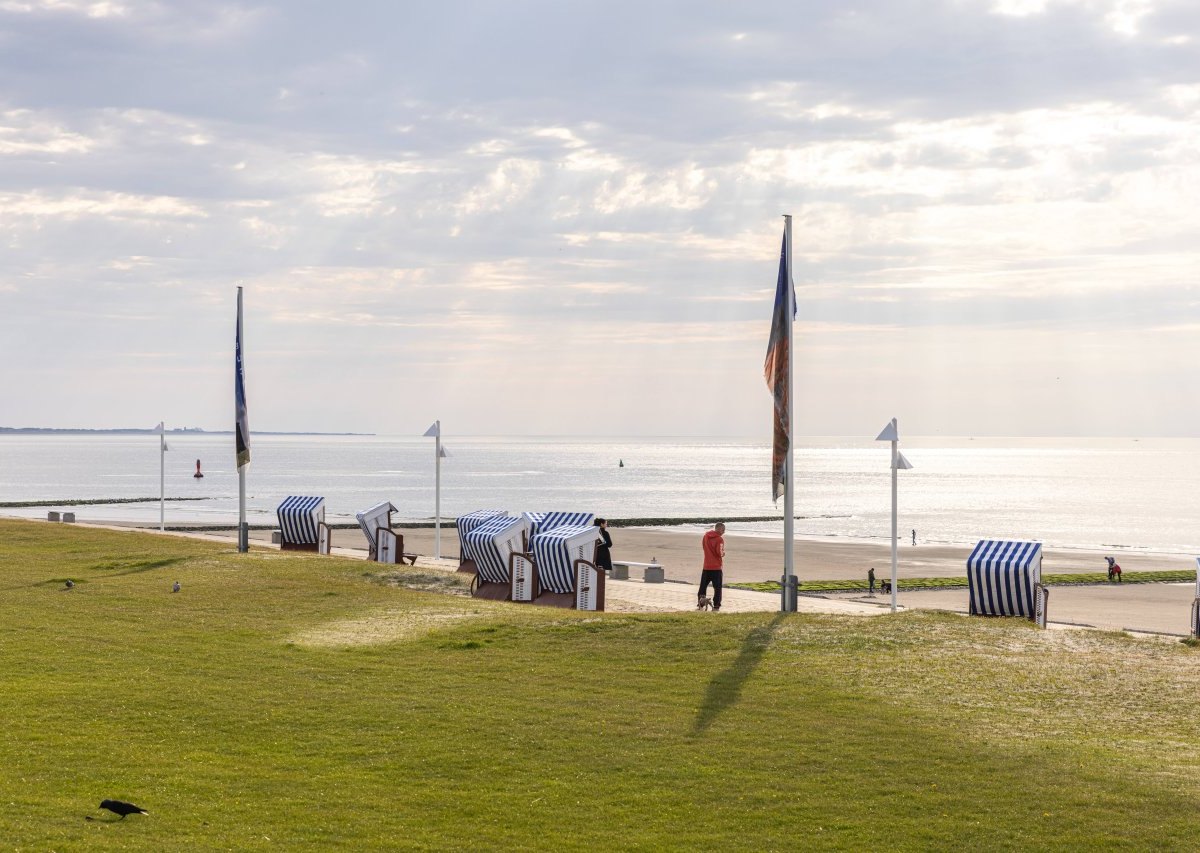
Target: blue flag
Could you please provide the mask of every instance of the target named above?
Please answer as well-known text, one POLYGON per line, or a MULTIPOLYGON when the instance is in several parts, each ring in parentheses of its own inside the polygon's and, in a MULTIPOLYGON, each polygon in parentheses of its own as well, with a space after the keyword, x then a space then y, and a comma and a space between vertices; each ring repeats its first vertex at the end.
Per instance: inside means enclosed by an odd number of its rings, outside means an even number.
POLYGON ((235 430, 236 466, 239 470, 249 464, 250 456, 248 414, 244 382, 244 367, 242 337, 242 288, 238 286, 237 301, 237 321, 235 347, 235 430))
POLYGON ((789 295, 791 276, 788 268, 787 235, 785 230, 780 262, 770 336, 764 366, 764 376, 774 401, 772 465, 772 498, 777 501, 783 493, 786 480, 786 460, 790 443, 791 411, 789 371, 792 344, 790 319, 787 315, 789 300, 792 306, 792 317, 796 316, 794 291, 789 295))

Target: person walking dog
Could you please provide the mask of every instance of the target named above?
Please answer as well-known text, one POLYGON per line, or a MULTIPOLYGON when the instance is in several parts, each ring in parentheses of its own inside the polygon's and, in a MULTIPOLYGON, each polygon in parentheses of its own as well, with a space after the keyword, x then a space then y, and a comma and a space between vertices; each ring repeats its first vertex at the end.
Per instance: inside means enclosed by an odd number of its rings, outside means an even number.
POLYGON ((717 523, 713 530, 707 531, 702 538, 703 562, 698 599, 704 599, 711 583, 713 587, 712 606, 713 611, 720 611, 722 600, 723 572, 723 560, 725 553, 723 535, 725 531, 725 523, 717 523))

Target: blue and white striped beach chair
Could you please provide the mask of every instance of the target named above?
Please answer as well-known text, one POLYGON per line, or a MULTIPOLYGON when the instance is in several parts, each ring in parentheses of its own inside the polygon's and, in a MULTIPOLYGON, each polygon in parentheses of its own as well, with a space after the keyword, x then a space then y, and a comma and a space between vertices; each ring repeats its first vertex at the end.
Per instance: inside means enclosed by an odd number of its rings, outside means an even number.
POLYGON ((463 550, 474 561, 476 577, 472 585, 472 593, 475 597, 508 600, 512 597, 511 556, 522 551, 528 530, 528 521, 522 517, 496 516, 479 524, 469 531, 462 540, 463 550))
POLYGON ((595 517, 594 513, 574 512, 525 512, 521 514, 530 522, 530 540, 541 532, 551 530, 563 526, 575 526, 592 525, 595 517))
POLYGON ((329 550, 329 529, 324 522, 325 515, 324 498, 312 496, 289 496, 277 507, 277 516, 280 528, 282 550, 297 550, 316 551, 327 554, 329 550))
POLYGON ((479 510, 456 518, 456 528, 460 546, 460 561, 459 570, 474 573, 476 569, 476 562, 474 557, 470 552, 467 542, 468 535, 481 524, 496 517, 508 517, 507 512, 503 510, 479 510))
POLYGON ((596 544, 600 540, 599 529, 590 523, 560 526, 534 534, 531 538, 531 551, 541 591, 535 598, 535 603, 576 608, 582 610, 604 610, 604 572, 595 565, 596 544))
POLYGON ((967 573, 969 593, 969 611, 971 615, 1018 616, 1036 620, 1044 625, 1045 588, 1041 586, 1042 543, 1024 541, 980 540, 967 560, 967 573))

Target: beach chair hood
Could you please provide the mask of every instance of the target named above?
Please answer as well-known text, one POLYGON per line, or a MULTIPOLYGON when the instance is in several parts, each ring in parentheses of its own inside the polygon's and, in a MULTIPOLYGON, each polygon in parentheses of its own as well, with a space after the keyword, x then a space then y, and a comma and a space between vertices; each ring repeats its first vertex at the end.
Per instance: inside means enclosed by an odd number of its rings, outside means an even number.
POLYGON ((477 573, 481 581, 492 583, 506 584, 510 583, 509 555, 521 551, 524 546, 524 538, 528 531, 528 521, 522 517, 496 516, 476 526, 461 539, 464 551, 475 561, 477 573))
POLYGON ((592 525, 595 517, 593 513, 577 512, 525 512, 521 515, 528 520, 530 529, 530 539, 541 532, 564 526, 577 526, 592 525))
POLYGON ((575 561, 579 559, 594 563, 596 543, 600 540, 598 528, 590 523, 561 526, 532 535, 532 551, 542 587, 554 593, 574 593, 576 588, 575 561))
POLYGON ((378 548, 377 533, 378 528, 390 528, 391 520, 391 514, 397 510, 390 502, 385 501, 355 514, 356 518, 368 541, 372 555, 376 553, 378 548))

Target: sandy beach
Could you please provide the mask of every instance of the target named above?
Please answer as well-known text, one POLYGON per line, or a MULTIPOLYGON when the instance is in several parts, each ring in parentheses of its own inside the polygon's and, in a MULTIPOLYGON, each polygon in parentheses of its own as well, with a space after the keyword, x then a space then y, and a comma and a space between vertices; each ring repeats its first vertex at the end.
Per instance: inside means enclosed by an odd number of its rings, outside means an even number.
MULTIPOLYGON (((614 561, 650 562, 655 559, 664 566, 667 579, 696 583, 700 572, 700 533, 671 527, 620 527, 609 529, 614 542, 612 553, 614 561)), ((881 543, 803 539, 795 543, 795 566, 799 579, 866 579, 868 569, 874 566, 878 579, 890 574, 890 545, 881 543)), ((782 573, 782 538, 726 535, 726 582, 778 581, 782 573)), ((964 576, 969 547, 901 544, 898 551, 898 575, 905 578, 964 576)), ((1104 550, 1047 550, 1042 561, 1044 574, 1096 572, 1105 571, 1104 550)), ((1193 557, 1171 554, 1117 553, 1118 562, 1128 571, 1195 569, 1193 557)), ((427 555, 434 554, 434 529, 403 530, 406 551, 427 555)), ((366 540, 360 530, 335 529, 332 543, 338 547, 366 549, 366 540)), ((442 556, 456 556, 460 548, 455 529, 442 529, 442 556)), ((269 540, 269 531, 256 531, 255 535, 269 540)))

